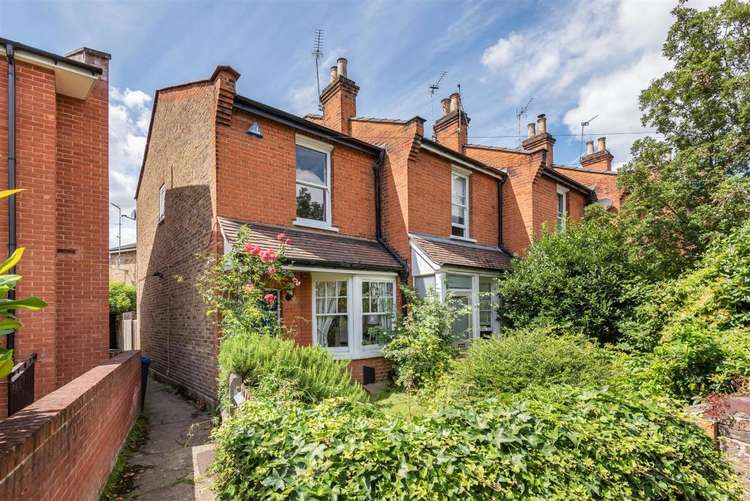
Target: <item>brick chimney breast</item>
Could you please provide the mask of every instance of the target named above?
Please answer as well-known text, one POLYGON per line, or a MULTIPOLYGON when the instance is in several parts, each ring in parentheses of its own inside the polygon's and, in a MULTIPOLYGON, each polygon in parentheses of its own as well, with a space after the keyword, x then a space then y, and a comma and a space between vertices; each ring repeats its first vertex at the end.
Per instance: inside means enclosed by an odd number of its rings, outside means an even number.
POLYGON ((597 139, 597 150, 594 152, 594 147, 593 140, 587 141, 586 150, 586 154, 582 156, 580 160, 582 168, 604 172, 611 172, 613 155, 606 149, 606 137, 601 137, 597 139))
POLYGON ((356 99, 359 89, 355 82, 347 78, 348 62, 345 58, 338 58, 336 66, 331 67, 331 81, 321 94, 321 103, 323 107, 323 125, 327 127, 347 135, 351 134, 350 119, 356 116, 356 99))
POLYGON ((232 113, 236 89, 236 82, 241 74, 230 66, 220 65, 216 68, 210 80, 213 82, 217 90, 217 100, 216 123, 222 125, 231 125, 232 113))
POLYGON ((523 149, 529 152, 536 152, 544 150, 546 153, 544 157, 547 166, 552 168, 553 162, 553 151, 555 142, 555 138, 547 132, 547 120, 545 114, 540 114, 537 118, 536 124, 532 123, 528 124, 528 136, 522 143, 523 149))
POLYGON ((461 102, 461 97, 459 93, 453 93, 447 98, 441 100, 443 116, 436 121, 433 127, 436 141, 442 145, 461 153, 463 153, 468 140, 468 131, 470 119, 463 109, 461 102))

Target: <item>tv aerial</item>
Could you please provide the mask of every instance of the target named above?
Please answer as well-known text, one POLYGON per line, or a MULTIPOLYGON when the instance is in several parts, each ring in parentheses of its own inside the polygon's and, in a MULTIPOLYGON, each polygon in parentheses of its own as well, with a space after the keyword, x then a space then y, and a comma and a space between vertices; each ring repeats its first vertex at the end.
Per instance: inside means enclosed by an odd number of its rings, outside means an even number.
POLYGON ((599 115, 597 114, 589 119, 581 122, 581 154, 583 154, 584 150, 584 131, 585 127, 589 126, 591 122, 595 120, 599 115))
POLYGON ((322 29, 314 29, 313 51, 312 54, 314 56, 315 62, 316 78, 318 102, 318 108, 320 112, 323 109, 320 100, 321 91, 320 87, 319 64, 323 54, 324 37, 325 31, 322 29))
POLYGON ((521 122, 523 118, 527 116, 527 111, 534 98, 532 96, 525 105, 516 109, 517 128, 517 132, 520 143, 522 141, 521 128, 521 122))

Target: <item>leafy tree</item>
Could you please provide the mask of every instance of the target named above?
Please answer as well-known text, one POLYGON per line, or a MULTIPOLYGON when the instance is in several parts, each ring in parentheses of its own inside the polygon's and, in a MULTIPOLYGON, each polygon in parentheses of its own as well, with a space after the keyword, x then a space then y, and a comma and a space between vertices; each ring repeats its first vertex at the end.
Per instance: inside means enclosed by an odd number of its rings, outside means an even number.
POLYGON ((619 338, 619 322, 627 316, 635 304, 629 297, 629 289, 638 282, 623 250, 624 245, 621 232, 612 222, 609 215, 599 206, 588 207, 584 223, 567 225, 567 231, 544 235, 531 246, 526 257, 514 261, 514 271, 498 283, 498 291, 503 305, 498 312, 505 327, 520 328, 532 325, 550 325, 563 326, 604 342, 613 342, 619 338))
POLYGON ((628 196, 620 214, 628 249, 641 266, 643 273, 653 279, 675 276, 698 260, 717 235, 724 235, 750 215, 750 99, 750 4, 734 0, 727 0, 720 6, 701 11, 686 7, 683 0, 673 12, 676 17, 663 48, 663 53, 675 66, 652 83, 640 96, 643 125, 657 128, 663 140, 648 138, 637 141, 632 148, 633 160, 619 170, 618 181, 628 196))
POLYGON ((111 314, 118 314, 131 311, 135 311, 136 307, 136 290, 134 286, 118 281, 109 283, 109 309, 111 314))

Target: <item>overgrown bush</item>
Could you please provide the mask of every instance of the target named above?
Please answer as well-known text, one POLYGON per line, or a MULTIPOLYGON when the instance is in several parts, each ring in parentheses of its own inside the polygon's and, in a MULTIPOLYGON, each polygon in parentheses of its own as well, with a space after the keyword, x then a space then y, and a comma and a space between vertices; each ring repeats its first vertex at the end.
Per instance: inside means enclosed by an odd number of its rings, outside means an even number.
POLYGON ((689 402, 697 398, 716 393, 730 393, 736 391, 750 374, 750 329, 738 329, 726 331, 712 331, 697 323, 689 323, 674 329, 670 337, 655 348, 653 352, 629 359, 625 365, 627 369, 623 375, 627 383, 669 395, 689 402))
POLYGON ((601 207, 593 206, 587 209, 585 221, 579 224, 569 224, 565 232, 546 233, 530 247, 527 256, 514 260, 514 270, 499 282, 498 291, 503 303, 499 313, 505 326, 512 328, 521 328, 533 325, 546 325, 567 326, 572 330, 604 342, 616 342, 621 335, 617 324, 629 314, 634 305, 627 291, 637 283, 637 275, 630 266, 623 250, 621 233, 601 207))
POLYGON ((409 390, 415 389, 434 379, 448 368, 452 359, 456 353, 455 340, 451 328, 458 313, 457 309, 449 301, 441 301, 436 295, 429 295, 425 298, 419 298, 414 290, 402 288, 407 306, 407 311, 399 320, 396 328, 383 349, 384 357, 393 363, 396 373, 396 383, 409 390))
POLYGON ((492 399, 473 406, 448 407, 436 413, 407 420, 380 412, 372 405, 331 399, 315 406, 252 400, 214 434, 218 447, 214 468, 218 499, 521 499, 738 499, 733 472, 701 429, 682 418, 670 404, 606 390, 588 391, 565 386, 535 391, 507 405, 492 399))
POLYGON ((282 393, 286 398, 310 403, 333 397, 341 397, 352 400, 363 401, 367 399, 367 395, 360 385, 352 383, 346 361, 335 361, 325 348, 299 346, 294 341, 263 335, 243 333, 224 338, 221 343, 219 356, 220 376, 222 385, 226 384, 230 373, 238 374, 248 386, 259 396, 277 396, 282 393))
POLYGON ((109 283, 109 310, 113 315, 136 310, 136 291, 135 287, 127 283, 115 281, 109 283))
POLYGON ((581 335, 560 334, 549 328, 537 328, 517 331, 498 337, 474 340, 467 357, 456 360, 453 370, 441 381, 450 387, 453 394, 481 398, 506 393, 516 393, 530 386, 541 385, 567 384, 593 387, 605 385, 613 373, 611 353, 591 342, 581 335))

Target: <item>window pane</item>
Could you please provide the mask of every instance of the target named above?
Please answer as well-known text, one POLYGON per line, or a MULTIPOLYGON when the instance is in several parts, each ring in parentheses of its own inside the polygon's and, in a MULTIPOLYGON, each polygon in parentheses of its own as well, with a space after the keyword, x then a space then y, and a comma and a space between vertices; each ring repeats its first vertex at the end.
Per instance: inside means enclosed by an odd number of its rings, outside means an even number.
POLYGON ((465 237, 465 228, 462 227, 452 226, 451 233, 454 236, 461 237, 465 237))
POLYGON ((455 318, 452 328, 452 332, 457 339, 465 339, 471 337, 470 313, 467 309, 469 302, 469 296, 457 296, 452 299, 452 305, 456 308, 462 310, 461 314, 455 318))
POLYGON ((429 275, 431 276, 417 277, 415 279, 415 288, 419 297, 424 298, 429 294, 435 292, 435 279, 434 275, 429 275))
POLYGON ((297 208, 297 217, 314 220, 325 221, 326 217, 325 209, 326 205, 326 190, 318 188, 297 184, 297 194, 296 198, 297 208))
MULTIPOLYGON (((457 199, 465 200, 466 192, 466 179, 462 177, 454 175, 453 178, 453 197, 457 199)), ((464 204, 464 202, 456 202, 459 203, 464 204)))
POLYGON ((298 146, 296 148, 296 170, 297 182, 301 181, 321 185, 327 185, 326 169, 327 163, 325 153, 298 146))
POLYGON ((343 315, 319 317, 317 319, 318 342, 322 346, 333 348, 338 347, 348 347, 348 341, 347 316, 343 315))
POLYGON ((563 215, 565 211, 565 206, 564 195, 560 193, 557 194, 558 208, 558 215, 563 215))
POLYGON ((447 286, 448 289, 472 289, 472 276, 468 275, 464 275, 448 274, 446 278, 447 286))
POLYGON ((362 321, 363 329, 362 345, 373 345, 383 343, 382 334, 385 332, 390 332, 392 329, 392 315, 388 313, 384 314, 375 314, 363 315, 362 321))
POLYGON ((466 209, 452 204, 452 224, 465 225, 465 219, 466 209))

